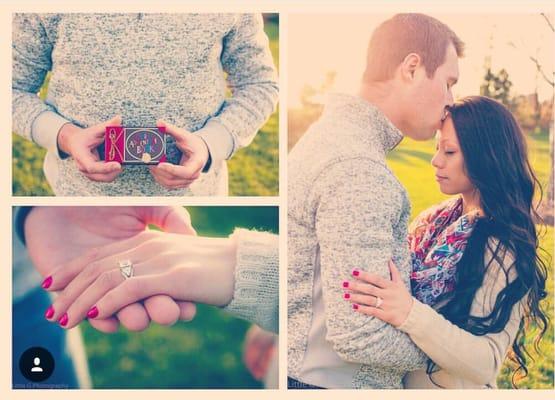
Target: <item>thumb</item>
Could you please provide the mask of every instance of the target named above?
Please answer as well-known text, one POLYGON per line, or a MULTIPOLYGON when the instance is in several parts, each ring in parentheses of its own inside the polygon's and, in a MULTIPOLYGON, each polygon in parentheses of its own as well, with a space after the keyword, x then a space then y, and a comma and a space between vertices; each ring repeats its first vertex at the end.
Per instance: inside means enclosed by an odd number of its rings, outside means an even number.
POLYGON ((117 115, 107 121, 102 122, 98 124, 94 125, 89 128, 93 134, 94 133, 97 136, 104 138, 106 127, 111 126, 117 126, 121 125, 122 121, 122 119, 121 115, 117 115))
POLYGON ((398 282, 402 281, 402 279, 400 273, 395 265, 391 259, 389 262, 389 268, 391 276, 392 281, 394 282, 398 282))
POLYGON ((192 226, 190 216, 187 210, 182 207, 158 206, 160 207, 145 207, 147 210, 146 223, 153 224, 164 232, 191 235, 196 235, 196 231, 192 226))
POLYGON ((180 144, 184 139, 184 134, 189 132, 185 130, 174 125, 170 123, 160 119, 161 120, 157 120, 156 125, 159 127, 165 127, 165 133, 174 138, 177 144, 180 144))

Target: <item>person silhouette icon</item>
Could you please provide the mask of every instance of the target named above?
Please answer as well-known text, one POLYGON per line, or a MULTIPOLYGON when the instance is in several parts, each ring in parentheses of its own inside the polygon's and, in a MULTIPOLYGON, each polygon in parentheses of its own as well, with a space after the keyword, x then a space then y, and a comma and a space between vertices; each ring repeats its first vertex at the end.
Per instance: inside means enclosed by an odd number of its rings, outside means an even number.
POLYGON ((43 369, 39 366, 40 362, 40 358, 39 357, 35 357, 33 361, 34 365, 35 365, 31 370, 31 372, 43 372, 43 369))

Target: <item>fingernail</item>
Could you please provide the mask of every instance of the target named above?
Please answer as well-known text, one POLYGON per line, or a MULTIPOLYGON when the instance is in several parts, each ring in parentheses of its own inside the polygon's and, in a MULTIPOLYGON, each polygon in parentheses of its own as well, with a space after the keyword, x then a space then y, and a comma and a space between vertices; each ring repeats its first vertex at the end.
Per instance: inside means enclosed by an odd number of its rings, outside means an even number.
POLYGON ((348 293, 344 293, 343 297, 345 298, 343 299, 350 299, 350 294, 348 293))
POLYGON ((68 322, 68 316, 65 312, 59 320, 59 324, 62 326, 66 326, 68 322))
POLYGON ((354 310, 358 310, 359 306, 358 304, 353 304, 352 306, 354 310))
POLYGON ((349 283, 348 281, 344 281, 342 285, 343 285, 344 288, 348 288, 349 287, 349 283))
POLYGON ((52 306, 53 305, 49 306, 45 313, 45 318, 48 319, 52 318, 52 317, 54 314, 54 310, 52 306))
POLYGON ((355 269, 355 270, 352 271, 352 275, 355 276, 359 276, 360 272, 360 271, 355 269))
POLYGON ((96 306, 93 306, 87 313, 87 317, 90 318, 94 318, 98 316, 99 312, 96 306))
POLYGON ((51 276, 48 276, 42 283, 42 287, 43 289, 47 289, 51 286, 52 282, 53 281, 51 276))

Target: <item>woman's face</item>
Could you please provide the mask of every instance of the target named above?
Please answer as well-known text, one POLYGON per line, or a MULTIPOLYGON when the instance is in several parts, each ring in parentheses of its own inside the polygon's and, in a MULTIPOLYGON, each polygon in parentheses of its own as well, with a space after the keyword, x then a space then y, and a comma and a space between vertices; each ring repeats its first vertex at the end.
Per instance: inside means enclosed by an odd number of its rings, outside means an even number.
POLYGON ((463 156, 451 117, 447 117, 437 135, 436 152, 431 162, 435 170, 436 181, 438 182, 441 192, 448 195, 470 193, 474 188, 467 175, 465 169, 463 156))

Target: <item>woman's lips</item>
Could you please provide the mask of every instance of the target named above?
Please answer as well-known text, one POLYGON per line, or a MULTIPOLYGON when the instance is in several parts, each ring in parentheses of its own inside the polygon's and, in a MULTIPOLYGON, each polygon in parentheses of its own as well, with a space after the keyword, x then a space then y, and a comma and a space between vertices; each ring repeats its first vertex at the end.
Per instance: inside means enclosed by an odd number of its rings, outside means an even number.
POLYGON ((437 175, 435 175, 436 179, 436 181, 440 182, 445 180, 448 178, 443 176, 437 175))

